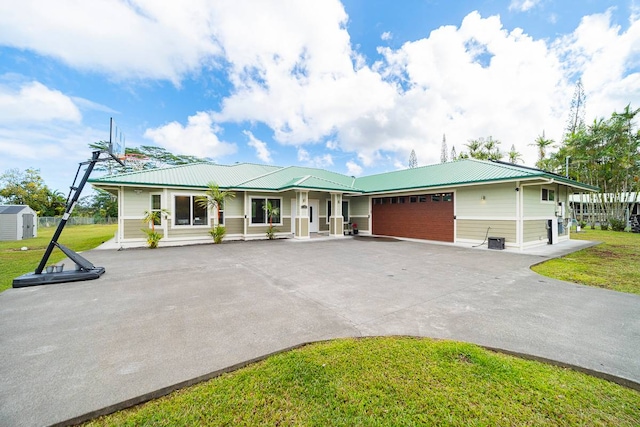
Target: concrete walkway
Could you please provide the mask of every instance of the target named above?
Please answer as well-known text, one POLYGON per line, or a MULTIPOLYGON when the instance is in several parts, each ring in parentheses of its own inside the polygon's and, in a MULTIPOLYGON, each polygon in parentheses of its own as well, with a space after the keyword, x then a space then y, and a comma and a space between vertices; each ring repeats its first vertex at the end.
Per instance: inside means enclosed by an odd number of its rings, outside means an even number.
POLYGON ((547 279, 530 272, 529 266, 547 257, 376 238, 347 238, 304 243, 289 241, 262 241, 166 248, 92 251, 84 255, 96 265, 106 267, 107 273, 99 280, 10 290, 0 293, 0 425, 37 426, 68 421, 147 396, 301 343, 338 337, 401 334, 461 340, 555 360, 640 383, 640 297, 547 279))

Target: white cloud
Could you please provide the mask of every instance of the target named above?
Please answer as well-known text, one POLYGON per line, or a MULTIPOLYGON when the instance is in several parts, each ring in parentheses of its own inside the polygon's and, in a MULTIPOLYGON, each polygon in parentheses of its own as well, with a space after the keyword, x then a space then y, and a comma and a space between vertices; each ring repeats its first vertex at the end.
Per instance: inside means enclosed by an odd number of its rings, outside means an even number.
POLYGON ((346 163, 347 171, 347 175, 354 176, 358 176, 362 174, 363 170, 363 168, 359 165, 353 161, 349 161, 346 163))
POLYGON ((539 5, 540 0, 512 0, 509 6, 509 10, 512 11, 514 10, 520 12, 525 12, 531 9, 537 5, 538 3, 539 5))
POLYGON ((199 112, 189 117, 186 127, 175 121, 159 127, 147 129, 143 136, 152 140, 157 144, 177 154, 184 154, 217 159, 236 152, 237 148, 235 144, 220 141, 216 133, 220 131, 220 127, 214 124, 210 115, 204 112, 199 112))
POLYGON ((387 31, 381 34, 381 39, 387 41, 392 39, 393 38, 393 34, 391 32, 387 31))
POLYGON ((297 152, 297 157, 298 161, 303 163, 309 166, 319 168, 325 168, 329 167, 333 165, 333 160, 332 156, 328 153, 320 156, 312 156, 308 151, 303 148, 299 148, 297 152))
POLYGON ((45 122, 57 120, 72 122, 79 122, 82 116, 78 108, 72 99, 59 91, 50 89, 41 83, 36 81, 21 83, 19 88, 12 87, 0 84, 0 123, 31 122, 45 122))
POLYGON ((258 139, 254 136, 252 132, 248 131, 242 131, 249 139, 248 145, 252 147, 256 150, 256 154, 259 159, 263 162, 268 163, 272 163, 273 161, 271 155, 269 151, 266 143, 258 139))
POLYGON ((164 2, 141 0, 122 1, 97 0, 86 2, 67 0, 52 2, 43 2, 36 0, 26 0, 18 2, 0 2, 0 45, 31 50, 43 55, 55 58, 75 68, 106 74, 116 79, 167 79, 177 84, 186 73, 197 71, 215 55, 221 53, 213 33, 211 9, 207 2, 194 1, 164 2))

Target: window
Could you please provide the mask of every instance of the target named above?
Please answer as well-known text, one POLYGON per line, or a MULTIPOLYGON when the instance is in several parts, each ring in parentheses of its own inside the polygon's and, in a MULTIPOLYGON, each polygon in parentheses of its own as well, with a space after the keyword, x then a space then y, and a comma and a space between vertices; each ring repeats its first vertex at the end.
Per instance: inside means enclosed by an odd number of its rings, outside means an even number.
POLYGON ((418 200, 420 203, 427 202, 427 196, 425 195, 420 195, 422 196, 418 196, 418 200))
POLYGON ((417 201, 417 196, 410 196, 410 203, 416 203, 417 201))
POLYGON ((439 202, 441 199, 440 194, 432 194, 431 197, 431 201, 434 202, 439 202))
POLYGON ((405 202, 405 197, 398 197, 398 203, 400 204, 404 204, 405 202))
MULTIPOLYGON (((373 200, 373 204, 375 205, 380 204, 382 204, 382 199, 378 198, 374 198, 373 200)), ((330 204, 330 201, 329 202, 330 204)))
POLYGON ((208 226, 208 215, 207 208, 202 206, 198 203, 198 199, 203 196, 183 195, 175 196, 174 211, 174 224, 177 226, 208 226))
POLYGON ((151 197, 151 208, 150 212, 157 213, 157 218, 154 218, 154 225, 157 226, 161 225, 162 221, 161 216, 161 195, 159 194, 152 194, 151 197))
MULTIPOLYGON (((345 222, 349 222, 349 202, 344 200, 342 202, 342 211, 343 221, 345 222)), ((327 223, 329 223, 331 215, 332 209, 330 200, 328 200, 327 203, 327 223)), ((384 199, 381 198, 379 203, 382 204, 384 199)))
POLYGON ((393 197, 391 197, 390 200, 390 204, 396 204, 397 202, 397 198, 393 197))
POLYGON ((276 224, 281 224, 281 199, 261 198, 251 198, 251 224, 270 224, 267 208, 267 204, 270 204, 274 210, 278 211, 272 215, 271 223, 276 224))
POLYGON ((451 202, 453 197, 452 198, 452 193, 444 193, 442 196, 442 200, 445 202, 451 202))
POLYGON ((548 189, 544 188, 542 188, 542 193, 541 200, 543 201, 547 201, 551 202, 555 201, 555 190, 548 189))

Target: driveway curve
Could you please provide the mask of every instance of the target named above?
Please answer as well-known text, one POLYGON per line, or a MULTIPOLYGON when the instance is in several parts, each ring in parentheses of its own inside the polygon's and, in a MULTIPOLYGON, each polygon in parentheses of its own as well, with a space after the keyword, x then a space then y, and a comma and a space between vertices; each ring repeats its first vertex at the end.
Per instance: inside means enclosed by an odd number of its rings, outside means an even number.
POLYGON ((99 280, 10 290, 0 293, 0 425, 26 426, 62 423, 156 392, 166 390, 302 343, 349 336, 410 335, 459 340, 563 362, 640 384, 640 297, 543 278, 528 268, 546 257, 388 239, 347 238, 318 241, 257 241, 168 248, 90 251, 86 256, 96 265, 105 267, 107 273, 99 280))

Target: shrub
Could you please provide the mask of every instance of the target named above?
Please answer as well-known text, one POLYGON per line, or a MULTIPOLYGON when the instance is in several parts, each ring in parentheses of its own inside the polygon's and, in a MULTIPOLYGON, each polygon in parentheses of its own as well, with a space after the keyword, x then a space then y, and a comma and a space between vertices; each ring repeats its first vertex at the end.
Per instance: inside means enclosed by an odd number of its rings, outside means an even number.
POLYGON ((600 224, 600 226, 601 230, 605 231, 609 229, 609 223, 606 221, 602 221, 600 224))
POLYGON ((267 230, 266 234, 267 238, 271 240, 275 239, 275 233, 279 231, 276 228, 271 225, 270 225, 267 230))
POLYGON ((613 231, 624 231, 626 226, 626 222, 623 220, 615 218, 610 218, 609 221, 610 226, 613 231))
POLYGON ((578 222, 580 223, 579 224, 582 229, 585 229, 587 225, 587 222, 583 220, 578 222))
POLYGON ((158 244, 162 237, 163 236, 159 233, 154 231, 154 230, 143 229, 141 230, 147 234, 147 244, 150 249, 154 249, 158 247, 158 244))
POLYGON ((224 237, 226 234, 226 228, 223 226, 219 225, 214 227, 209 231, 209 233, 212 237, 215 244, 219 244, 223 242, 224 237))

